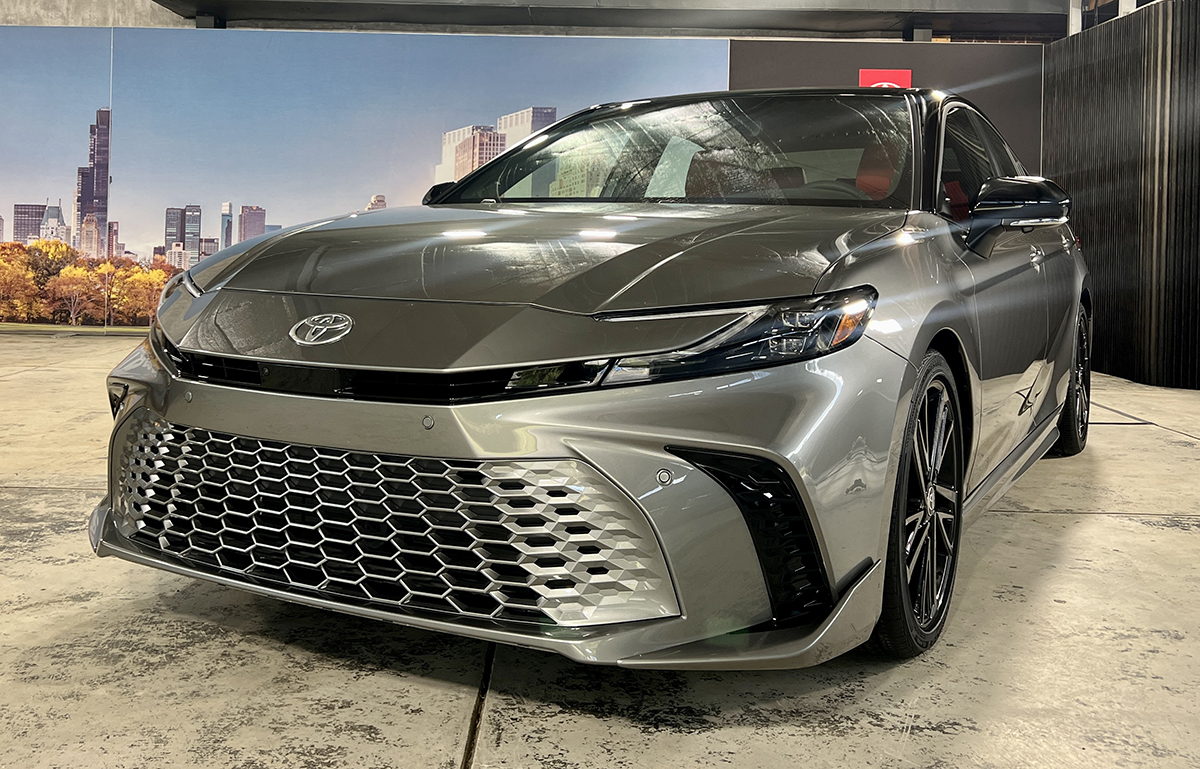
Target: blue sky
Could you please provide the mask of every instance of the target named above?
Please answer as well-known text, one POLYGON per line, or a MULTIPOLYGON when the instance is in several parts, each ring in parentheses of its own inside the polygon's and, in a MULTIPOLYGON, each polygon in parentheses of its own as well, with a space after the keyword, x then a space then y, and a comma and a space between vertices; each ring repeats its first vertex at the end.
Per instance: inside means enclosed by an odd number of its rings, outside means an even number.
POLYGON ((88 129, 97 108, 108 105, 111 36, 113 122, 109 219, 121 222, 121 237, 129 249, 144 254, 161 243, 165 207, 201 204, 204 236, 217 237, 221 201, 265 207, 269 223, 288 225, 365 206, 373 194, 386 194, 390 205, 415 204, 431 183, 442 132, 470 124, 491 124, 501 115, 531 106, 558 106, 560 117, 597 102, 728 87, 728 43, 720 40, 519 37, 146 29, 0 28, 0 212, 11 237, 12 204, 62 198, 67 207, 74 190, 75 168, 87 162, 88 129))
POLYGON ((164 207, 200 203, 206 237, 218 234, 220 202, 264 206, 270 223, 288 225, 365 206, 373 193, 385 193, 390 205, 416 204, 432 182, 433 166, 441 159, 440 133, 472 123, 492 124, 500 115, 530 106, 557 106, 561 117, 595 102, 727 87, 728 57, 726 41, 463 36, 191 30, 117 30, 114 37, 111 217, 120 221, 126 246, 141 253, 161 242, 164 207))

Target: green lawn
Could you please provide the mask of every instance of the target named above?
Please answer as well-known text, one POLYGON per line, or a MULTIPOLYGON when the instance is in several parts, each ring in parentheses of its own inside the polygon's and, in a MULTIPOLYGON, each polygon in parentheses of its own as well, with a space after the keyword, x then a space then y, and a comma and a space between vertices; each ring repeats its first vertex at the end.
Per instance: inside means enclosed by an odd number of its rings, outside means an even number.
POLYGON ((106 328, 98 326, 73 326, 62 324, 0 322, 0 333, 62 334, 99 335, 144 336, 148 333, 148 327, 111 326, 106 328))

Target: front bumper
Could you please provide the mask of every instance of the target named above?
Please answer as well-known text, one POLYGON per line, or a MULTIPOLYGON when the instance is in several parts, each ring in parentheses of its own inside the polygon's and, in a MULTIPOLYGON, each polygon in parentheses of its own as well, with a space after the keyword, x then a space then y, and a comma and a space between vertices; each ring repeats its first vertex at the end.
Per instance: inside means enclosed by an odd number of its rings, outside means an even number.
POLYGON ((123 534, 107 498, 93 514, 90 530, 96 552, 294 602, 497 642, 554 651, 581 662, 660 668, 793 668, 819 663, 865 641, 878 617, 882 587, 882 565, 894 477, 890 449, 898 432, 896 403, 907 398, 912 369, 899 357, 867 339, 843 352, 801 365, 703 380, 503 402, 441 407, 339 401, 242 390, 175 379, 159 365, 148 345, 134 352, 112 375, 131 389, 118 414, 110 456, 110 499, 120 495, 121 449, 115 440, 128 420, 147 414, 176 423, 270 440, 371 452, 486 460, 571 460, 596 468, 641 509, 659 542, 678 604, 675 616, 589 625, 537 626, 428 615, 402 615, 317 594, 301 595, 215 573, 142 547, 123 534), (762 455, 789 470, 811 516, 835 604, 820 623, 761 631, 772 612, 762 566, 740 509, 712 478, 665 449, 670 445, 762 455), (665 469, 672 481, 658 481, 665 469))
POLYGON ((115 531, 108 496, 92 512, 88 529, 92 547, 98 556, 115 556, 131 562, 289 602, 435 631, 448 632, 481 640, 554 652, 581 663, 603 663, 647 669, 768 670, 815 666, 867 641, 879 616, 879 597, 882 591, 883 562, 876 562, 846 590, 830 615, 818 627, 729 634, 639 653, 635 650, 662 646, 657 629, 633 629, 619 626, 574 638, 564 634, 557 637, 532 635, 487 626, 445 622, 417 616, 406 616, 317 597, 300 595, 209 573, 145 552, 115 531))

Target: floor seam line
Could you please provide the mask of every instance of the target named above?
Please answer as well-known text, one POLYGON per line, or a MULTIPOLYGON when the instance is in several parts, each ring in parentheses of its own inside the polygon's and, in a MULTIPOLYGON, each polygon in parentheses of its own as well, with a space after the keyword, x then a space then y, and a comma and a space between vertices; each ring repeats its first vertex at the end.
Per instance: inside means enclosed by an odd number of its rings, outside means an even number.
POLYGON ((1059 510, 1014 510, 992 509, 988 513, 1017 514, 1046 514, 1069 515, 1148 517, 1160 518, 1181 517, 1191 517, 1200 518, 1200 513, 1173 512, 1169 513, 1127 512, 1091 511, 1059 510))
POLYGON ((496 643, 489 642, 484 658, 484 664, 475 704, 471 715, 462 758, 459 769, 473 769, 476 745, 479 737, 479 728, 483 712, 483 708, 490 686, 496 651, 496 643))
POLYGON ((1200 440, 1200 436, 1196 436, 1186 432, 1170 427, 1161 424, 1152 420, 1145 420, 1144 418, 1131 414, 1106 406, 1099 402, 1095 402, 1096 405, 1104 409, 1128 418, 1138 420, 1143 424, 1155 426, 1168 431, 1196 440, 1200 440))
POLYGON ((13 485, 15 486, 0 485, 0 490, 36 490, 59 491, 106 491, 106 486, 86 487, 69 487, 47 486, 29 486, 13 485))

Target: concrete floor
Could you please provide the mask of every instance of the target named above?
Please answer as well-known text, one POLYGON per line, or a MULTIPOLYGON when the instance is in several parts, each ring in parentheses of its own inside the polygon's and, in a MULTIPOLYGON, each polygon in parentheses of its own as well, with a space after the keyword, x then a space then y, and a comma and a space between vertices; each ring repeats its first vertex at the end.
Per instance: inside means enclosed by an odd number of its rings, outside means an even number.
POLYGON ((1091 443, 1078 458, 1044 460, 968 533, 949 627, 935 650, 906 664, 886 664, 859 650, 815 669, 778 673, 661 673, 585 667, 548 654, 469 641, 298 607, 92 555, 86 543, 85 516, 102 495, 109 415, 102 377, 136 343, 131 339, 0 334, 0 767, 238 767, 242 769, 345 767, 511 767, 909 767, 1194 767, 1200 765, 1200 646, 1200 393, 1157 389, 1097 375, 1091 443))

